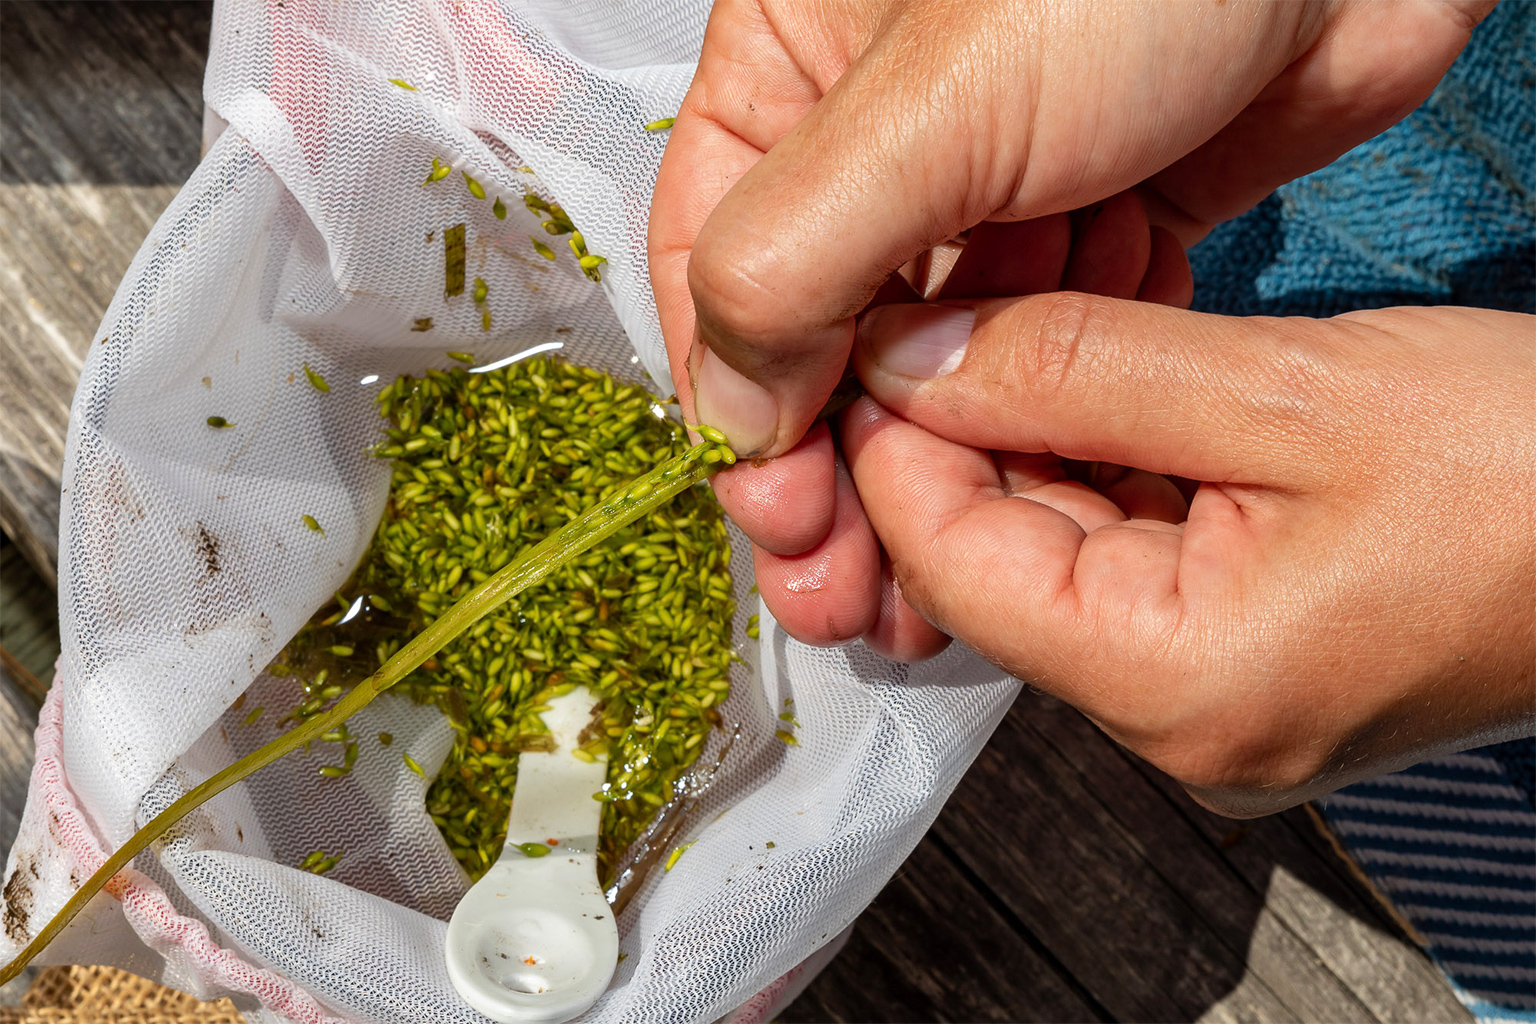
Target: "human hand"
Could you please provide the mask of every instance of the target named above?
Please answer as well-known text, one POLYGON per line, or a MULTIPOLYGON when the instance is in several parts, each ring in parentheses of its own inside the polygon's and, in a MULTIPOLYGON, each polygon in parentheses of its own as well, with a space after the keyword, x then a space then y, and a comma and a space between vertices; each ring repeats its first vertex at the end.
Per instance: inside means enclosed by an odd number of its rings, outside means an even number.
POLYGON ((1157 223, 1188 244, 1211 226, 1392 123, 1426 96, 1492 3, 1147 5, 976 0, 875 0, 828 4, 743 0, 715 6, 695 79, 672 131, 651 210, 651 269, 674 378, 686 417, 721 427, 743 455, 779 456, 764 467, 747 460, 716 480, 721 501, 758 547, 759 575, 784 579, 759 586, 790 633, 815 643, 852 638, 875 622, 874 547, 851 487, 839 475, 828 433, 810 425, 844 369, 858 312, 897 268, 936 244, 984 221, 1015 222, 1078 208, 1136 185, 1157 223))
POLYGON ((1210 807, 1233 816, 1267 812, 1443 751, 1528 734, 1536 722, 1536 481, 1536 342, 1536 317, 1453 307, 1373 310, 1323 320, 1221 317, 1066 292, 1014 301, 882 307, 863 318, 853 360, 870 395, 843 416, 842 439, 854 479, 908 602, 929 619, 1009 671, 1076 705, 1116 739, 1174 776, 1210 807), (1203 481, 1188 504, 1153 473, 1203 481), (1080 462, 1135 466, 1143 473, 1096 478, 1080 462))
MULTIPOLYGON (((1021 222, 981 224, 970 232, 964 247, 947 270, 939 287, 925 274, 919 284, 936 289, 936 299, 959 300, 1053 292, 1061 288, 1187 307, 1194 288, 1184 250, 1169 231, 1149 226, 1141 200, 1127 191, 1083 210, 1021 222)), ((832 452, 832 434, 825 424, 817 426, 795 455, 826 455, 825 465, 835 476, 833 523, 826 537, 803 553, 779 553, 754 545, 753 568, 759 590, 778 623, 802 641, 826 643, 862 637, 873 650, 895 660, 915 661, 937 654, 950 640, 904 602, 841 457, 832 452)), ((715 477, 718 494, 748 522, 772 527, 777 519, 804 508, 807 493, 786 488, 782 460, 715 477)), ((917 302, 920 296, 899 276, 882 288, 875 302, 917 302)), ((1155 478, 1163 489, 1172 489, 1166 480, 1155 478)))

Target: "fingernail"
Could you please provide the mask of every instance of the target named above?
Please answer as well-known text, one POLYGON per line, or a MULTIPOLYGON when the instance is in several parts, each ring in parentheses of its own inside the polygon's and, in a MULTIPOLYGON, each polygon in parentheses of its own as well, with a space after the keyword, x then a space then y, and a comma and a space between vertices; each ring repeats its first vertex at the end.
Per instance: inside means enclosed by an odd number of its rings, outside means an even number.
POLYGON ((902 304, 880 307, 866 316, 860 326, 864 343, 879 366, 891 374, 916 379, 927 379, 954 372, 962 361, 975 320, 975 310, 961 308, 918 304, 902 304))
POLYGON ((699 363, 695 407, 700 423, 716 427, 723 432, 738 455, 749 456, 766 450, 775 438, 779 411, 776 399, 763 388, 728 365, 711 350, 706 348, 699 363))

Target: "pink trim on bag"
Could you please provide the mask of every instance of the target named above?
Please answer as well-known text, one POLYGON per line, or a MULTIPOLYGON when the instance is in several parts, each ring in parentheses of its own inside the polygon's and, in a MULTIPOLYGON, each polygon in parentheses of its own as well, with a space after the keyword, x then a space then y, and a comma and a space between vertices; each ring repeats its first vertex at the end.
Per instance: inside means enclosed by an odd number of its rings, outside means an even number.
MULTIPOLYGON (((203 923, 178 912, 158 884, 129 867, 113 878, 103 889, 122 903, 130 925, 149 947, 163 955, 172 948, 181 949, 202 980, 231 991, 252 994, 267 1008, 302 1024, 346 1024, 344 1019, 328 1016, 305 990, 269 970, 254 965, 216 943, 203 923)), ((51 818, 52 833, 86 875, 105 864, 108 854, 92 830, 67 781, 63 761, 62 679, 56 678, 41 709, 35 734, 36 757, 30 780, 30 799, 39 799, 51 818)))
POLYGON ((854 927, 851 923, 846 929, 768 985, 725 1017, 720 1024, 765 1024, 780 1015, 809 985, 842 950, 851 936, 854 927))
POLYGON ((804 964, 792 968, 734 1010, 726 1019, 725 1024, 765 1024, 784 1008, 780 999, 804 973, 804 964))

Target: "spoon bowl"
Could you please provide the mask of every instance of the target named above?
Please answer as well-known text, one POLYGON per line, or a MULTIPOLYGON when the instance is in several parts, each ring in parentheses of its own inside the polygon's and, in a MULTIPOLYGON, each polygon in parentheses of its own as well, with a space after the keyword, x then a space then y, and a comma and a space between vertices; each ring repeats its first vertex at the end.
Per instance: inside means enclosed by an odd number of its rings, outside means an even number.
POLYGON ((617 964, 618 936, 613 913, 599 886, 597 875, 597 831, 603 806, 592 798, 606 779, 606 760, 587 761, 574 755, 580 733, 591 721, 596 698, 581 687, 552 701, 543 718, 555 742, 553 751, 521 753, 506 844, 499 859, 462 899, 449 922, 446 947, 447 971, 456 990, 472 1007, 501 1024, 560 1024, 584 1013, 606 989, 617 964))

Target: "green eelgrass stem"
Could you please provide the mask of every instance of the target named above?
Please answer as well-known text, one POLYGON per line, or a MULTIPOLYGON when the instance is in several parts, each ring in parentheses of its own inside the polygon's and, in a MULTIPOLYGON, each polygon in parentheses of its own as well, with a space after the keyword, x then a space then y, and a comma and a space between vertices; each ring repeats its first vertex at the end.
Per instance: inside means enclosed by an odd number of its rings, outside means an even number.
POLYGON ((409 674, 488 613, 611 535, 670 501, 676 495, 737 461, 729 446, 707 440, 646 473, 538 542, 458 601, 335 704, 198 784, 139 829, 91 876, 13 961, 0 970, 0 986, 15 978, 102 889, 141 852, 201 804, 270 763, 343 723, 385 690, 409 674))

